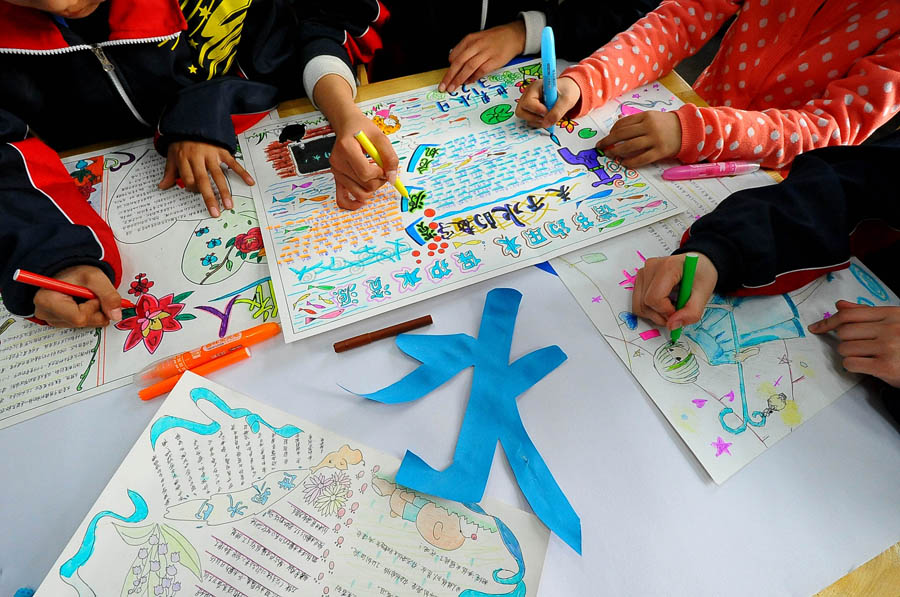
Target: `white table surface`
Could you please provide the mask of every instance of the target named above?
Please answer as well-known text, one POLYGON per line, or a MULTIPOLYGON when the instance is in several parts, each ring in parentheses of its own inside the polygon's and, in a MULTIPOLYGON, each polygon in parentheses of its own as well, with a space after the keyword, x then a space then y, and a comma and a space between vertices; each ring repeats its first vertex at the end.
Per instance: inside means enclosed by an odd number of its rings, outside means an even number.
MULTIPOLYGON (((900 540, 900 432, 864 386, 853 389, 720 487, 712 482, 556 277, 533 267, 291 345, 272 341, 255 349, 253 360, 215 374, 215 380, 312 422, 400 458, 409 447, 439 469, 450 462, 468 394, 471 369, 418 402, 391 406, 369 402, 341 391, 337 382, 359 391, 373 390, 398 379, 417 365, 387 340, 337 356, 330 348, 334 341, 430 312, 436 323, 424 333, 477 333, 485 295, 493 287, 513 287, 524 293, 513 344, 512 358, 546 345, 559 344, 570 359, 518 399, 523 420, 544 458, 583 521, 583 558, 552 536, 538 595, 545 597, 564 595, 710 595, 747 596, 810 595, 900 540)), ((131 386, 77 403, 0 432, 0 521, 0 597, 10 595, 20 586, 37 587, 161 402, 140 402, 131 386)), ((486 494, 528 510, 501 451, 497 451, 486 494)))

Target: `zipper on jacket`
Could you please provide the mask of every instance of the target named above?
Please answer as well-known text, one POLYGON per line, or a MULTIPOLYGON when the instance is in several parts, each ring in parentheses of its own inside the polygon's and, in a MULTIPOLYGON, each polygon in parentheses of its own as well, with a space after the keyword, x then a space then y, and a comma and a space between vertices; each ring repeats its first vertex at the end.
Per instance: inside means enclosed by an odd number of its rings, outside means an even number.
POLYGON ((135 118, 141 123, 149 128, 153 127, 141 116, 125 90, 123 85, 116 72, 115 66, 108 58, 100 45, 91 45, 92 51, 101 64, 103 69, 106 73, 122 99, 135 118))

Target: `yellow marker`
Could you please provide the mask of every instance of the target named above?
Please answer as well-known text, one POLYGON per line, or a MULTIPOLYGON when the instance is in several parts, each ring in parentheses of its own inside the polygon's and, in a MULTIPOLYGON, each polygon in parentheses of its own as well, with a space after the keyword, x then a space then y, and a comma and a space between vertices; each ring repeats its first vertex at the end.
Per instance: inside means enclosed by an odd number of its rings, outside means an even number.
MULTIPOLYGON (((368 138, 363 131, 360 131, 354 135, 357 140, 365 152, 375 161, 378 166, 383 168, 383 162, 376 148, 368 138)), ((409 199, 409 194, 402 182, 400 180, 398 175, 393 184, 402 197, 409 199)))

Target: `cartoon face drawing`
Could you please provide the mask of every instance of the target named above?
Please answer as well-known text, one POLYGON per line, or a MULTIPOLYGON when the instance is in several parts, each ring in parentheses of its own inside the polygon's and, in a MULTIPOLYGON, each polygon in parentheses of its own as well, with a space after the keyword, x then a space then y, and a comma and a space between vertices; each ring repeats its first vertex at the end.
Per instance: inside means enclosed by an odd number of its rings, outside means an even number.
POLYGON ((660 346, 654 354, 654 366, 658 373, 668 382, 681 384, 689 384, 695 382, 699 376, 699 363, 685 342, 679 341, 674 343, 668 342, 660 346))

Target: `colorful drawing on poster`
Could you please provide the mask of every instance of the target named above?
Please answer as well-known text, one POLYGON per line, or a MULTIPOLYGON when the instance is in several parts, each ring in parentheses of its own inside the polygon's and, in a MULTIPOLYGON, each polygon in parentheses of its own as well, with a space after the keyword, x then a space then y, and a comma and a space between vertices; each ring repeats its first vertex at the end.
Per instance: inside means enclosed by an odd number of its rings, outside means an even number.
MULTIPOLYGON (((191 391, 190 396, 196 406, 201 401, 205 401, 216 407, 221 412, 236 420, 243 419, 250 430, 254 433, 258 433, 261 425, 268 428, 275 434, 281 437, 292 437, 303 431, 294 425, 286 424, 277 428, 271 425, 260 416, 246 409, 241 408, 233 409, 223 400, 213 392, 205 388, 196 388, 191 391)), ((165 432, 175 428, 182 428, 199 435, 209 435, 218 432, 221 426, 216 420, 207 423, 203 423, 178 417, 166 416, 156 420, 150 428, 150 447, 155 448, 158 438, 165 432)))
MULTIPOLYGON (((286 340, 295 340, 488 278, 507 271, 540 262, 604 238, 621 234, 678 213, 683 208, 658 175, 626 169, 593 147, 603 127, 590 116, 559 121, 553 131, 561 136, 554 142, 545 131, 533 129, 514 117, 514 101, 541 70, 537 62, 508 67, 448 94, 426 87, 361 104, 362 112, 388 130, 410 198, 402 198, 387 184, 360 210, 347 211, 337 208, 328 158, 334 137, 320 114, 302 115, 262 125, 243 135, 245 154, 259 181, 253 192, 269 257, 269 266, 286 340), (298 300, 309 284, 343 287, 356 285, 358 302, 338 308, 313 306, 316 302, 298 300), (395 277, 418 269, 417 279, 395 277)), ((668 99, 668 92, 647 92, 647 99, 668 99)))
POLYGON ((70 175, 76 183, 78 189, 84 200, 93 205, 98 188, 103 179, 104 159, 102 155, 83 159, 77 161, 75 165, 76 169, 71 171, 70 175))
POLYGON ((134 308, 123 309, 122 320, 115 324, 115 328, 121 330, 129 330, 123 348, 124 353, 142 343, 149 354, 153 354, 159 348, 165 333, 178 331, 182 329, 181 322, 196 319, 194 315, 181 312, 185 306, 184 302, 194 291, 188 291, 175 295, 171 293, 159 298, 148 292, 141 294, 134 308))
POLYGON ((174 595, 193 580, 180 573, 182 569, 190 572, 198 580, 202 578, 202 566, 200 556, 196 549, 184 535, 172 526, 165 524, 152 523, 144 526, 128 526, 112 524, 124 543, 137 548, 134 559, 125 578, 122 589, 122 596, 133 595, 174 595))
POLYGON ((97 526, 103 518, 108 517, 127 523, 141 522, 147 517, 148 513, 147 503, 139 493, 128 489, 127 494, 134 508, 134 512, 127 517, 108 510, 99 511, 89 522, 77 552, 60 566, 59 571, 60 579, 75 590, 78 597, 92 597, 96 594, 86 582, 81 578, 79 571, 91 558, 95 551, 97 526))
POLYGON ((482 498, 498 438, 507 456, 519 486, 538 517, 577 552, 581 553, 581 523, 525 429, 515 399, 566 360, 566 354, 557 346, 542 348, 509 363, 513 329, 522 295, 513 289, 494 289, 487 294, 478 339, 462 334, 440 336, 422 335, 400 335, 396 341, 399 348, 422 363, 417 369, 392 385, 375 392, 360 395, 375 401, 392 404, 419 399, 449 380, 466 367, 474 367, 472 389, 452 463, 444 472, 433 469, 412 452, 407 452, 396 478, 397 483, 426 493, 461 502, 478 502, 482 498))
POLYGON ((234 210, 224 210, 219 218, 205 218, 200 221, 188 238, 182 258, 182 272, 187 280, 198 285, 218 284, 236 274, 246 262, 253 264, 262 264, 267 257, 257 216, 251 199, 247 197, 233 196, 234 210))

